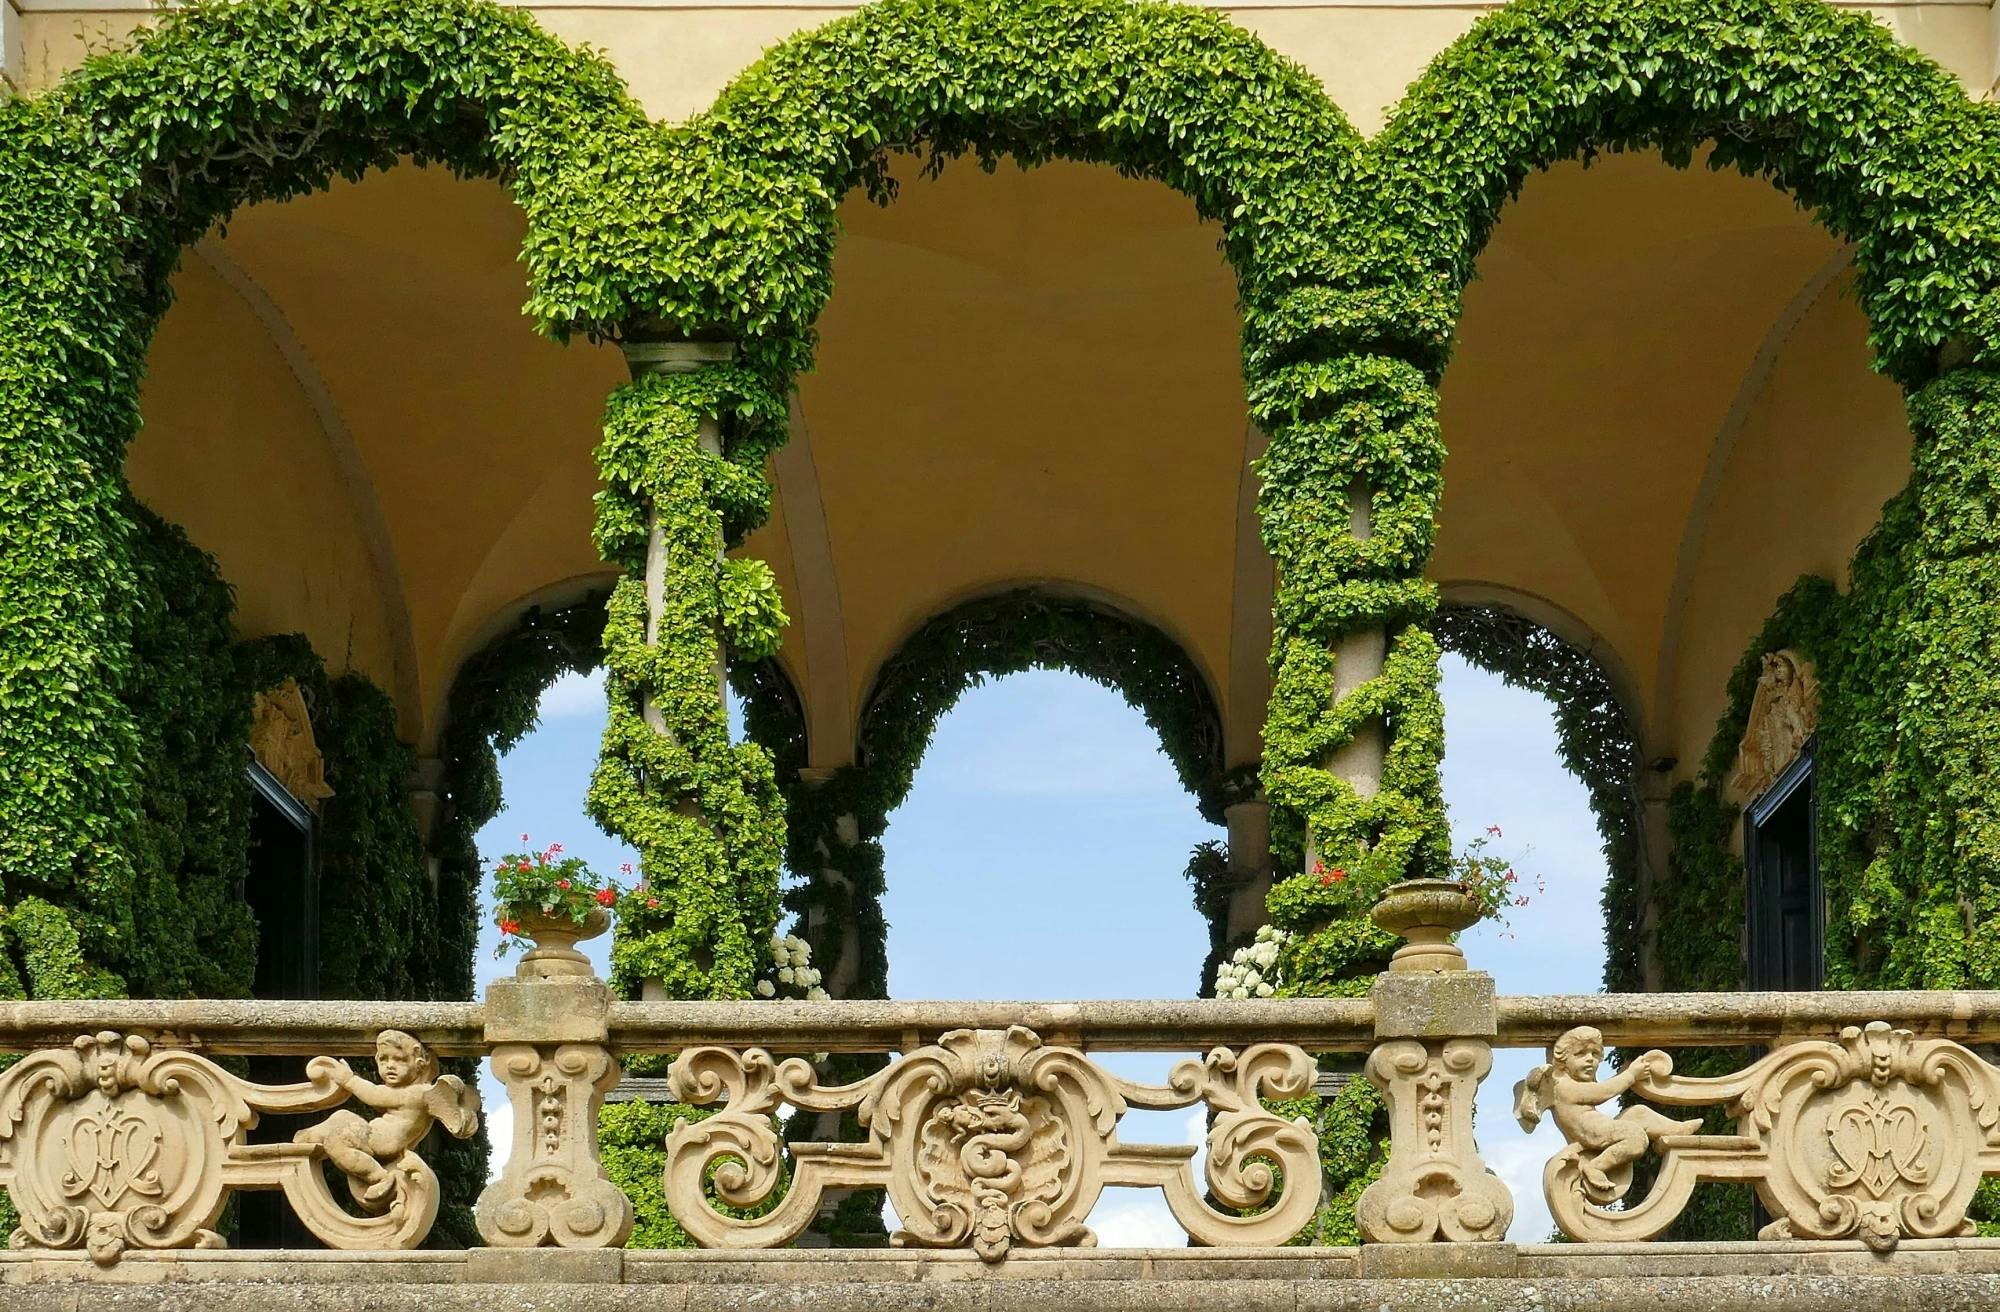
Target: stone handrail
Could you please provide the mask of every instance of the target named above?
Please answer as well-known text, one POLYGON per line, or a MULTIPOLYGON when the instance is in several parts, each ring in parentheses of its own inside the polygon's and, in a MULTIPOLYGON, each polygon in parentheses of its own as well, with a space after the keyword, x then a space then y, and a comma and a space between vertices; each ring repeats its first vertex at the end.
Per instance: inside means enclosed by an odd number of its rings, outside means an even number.
MULTIPOLYGON (((1360 999, 991 1001, 667 1002, 612 1002, 606 1027, 610 1045, 619 1052, 674 1052, 695 1045, 760 1046, 775 1052, 888 1053, 927 1044, 954 1029, 1003 1029, 1016 1023, 1090 1052, 1193 1050, 1256 1038, 1321 1052, 1366 1051, 1375 1043, 1375 1003, 1360 999)), ((1543 1047, 1577 1025, 1594 1025, 1612 1045, 1727 1046, 1827 1034, 1887 1017, 1919 1037, 1951 1038, 1970 1045, 2000 1044, 2000 991, 1745 992, 1497 996, 1494 1047, 1543 1047)), ((371 1053, 382 1029, 407 1031, 440 1057, 484 1056, 489 1049, 483 1004, 473 1002, 122 1000, 0 1002, 0 1054, 65 1045, 80 1034, 110 1029, 145 1035, 158 1047, 187 1048, 216 1056, 371 1053)))
POLYGON ((441 1190, 416 1148, 434 1124, 468 1137, 480 1115, 478 1091, 439 1067, 439 1057, 485 1057, 513 1103, 513 1145, 476 1209, 482 1239, 493 1248, 605 1249, 626 1245, 634 1212, 599 1160, 597 1117, 629 1054, 672 1054, 666 1078, 627 1091, 697 1107, 665 1137, 664 1189, 675 1218, 703 1247, 750 1250, 791 1244, 830 1199, 857 1188, 885 1189, 905 1227, 894 1240, 910 1248, 967 1248, 996 1263, 1015 1250, 1091 1243, 1088 1216, 1105 1187, 1159 1188, 1183 1229, 1200 1245, 1269 1247, 1287 1242, 1318 1209, 1319 1143, 1296 1103, 1315 1096, 1316 1054, 1360 1053, 1389 1110, 1389 1154, 1355 1209, 1370 1244, 1482 1244, 1505 1237, 1515 1199, 1478 1156, 1472 1106, 1495 1047, 1548 1047, 1548 1059, 1514 1090, 1524 1127, 1551 1116, 1564 1140, 1543 1175, 1552 1214, 1573 1239, 1619 1242, 1654 1238, 1670 1225, 1701 1180, 1749 1183, 1773 1218, 1763 1239, 1861 1239, 1874 1249, 1968 1233, 1967 1204, 1983 1175, 2000 1172, 2000 1072, 1974 1048, 2000 1042, 2000 992, 1755 993, 1501 997, 1449 940, 1477 911, 1455 884, 1391 889, 1380 918, 1411 941, 1365 998, 1082 1002, 618 1002, 578 954, 539 950, 477 1003, 100 1000, 0 1003, 0 1051, 27 1054, 0 1075, 0 1179, 23 1217, 16 1244, 117 1262, 128 1249, 211 1247, 232 1190, 280 1189, 312 1232, 335 1248, 413 1248, 433 1224, 441 1190), (1206 1109, 1205 1167, 1192 1145, 1125 1144, 1118 1131, 1126 1110, 1206 1109), (1158 1086, 1110 1074, 1091 1054, 1125 1051, 1191 1054, 1158 1086), (310 1055, 298 1084, 254 1084, 213 1059, 258 1054, 310 1055), (1663 1047, 1738 1048, 1768 1048, 1725 1074, 1682 1076, 1663 1047), (260 1114, 319 1117, 282 1143, 249 1141, 260 1114), (828 1083, 829 1054, 875 1054, 851 1083, 828 1083), (374 1056, 374 1075, 357 1074, 344 1057, 374 1056), (329 1167, 346 1176, 345 1201, 328 1188, 329 1167))

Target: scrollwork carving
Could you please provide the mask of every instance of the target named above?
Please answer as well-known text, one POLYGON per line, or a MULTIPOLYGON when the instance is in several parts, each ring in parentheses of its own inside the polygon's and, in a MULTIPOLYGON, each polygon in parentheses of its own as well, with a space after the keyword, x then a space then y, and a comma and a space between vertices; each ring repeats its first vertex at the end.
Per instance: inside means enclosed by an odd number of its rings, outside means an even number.
POLYGON ((512 1149, 502 1174, 481 1193, 474 1217, 482 1238, 495 1247, 614 1247, 624 1244, 635 1220, 631 1202, 604 1175, 596 1150, 597 1123, 605 1092, 618 1082, 621 1068, 608 1049, 600 1044, 576 1043, 546 1047, 516 1042, 495 1047, 491 1067, 508 1089, 515 1114, 512 1149))
POLYGON ((1176 1218, 1200 1242, 1211 1245, 1278 1244, 1300 1230, 1317 1205, 1317 1139, 1303 1122, 1288 1122, 1264 1110, 1258 1097, 1300 1097, 1311 1089, 1312 1062, 1296 1048, 1268 1044, 1179 1063, 1163 1088, 1130 1083, 1107 1074, 1076 1049, 1044 1045, 1034 1032, 1019 1026, 1004 1030, 957 1030, 856 1084, 821 1088, 810 1064, 796 1057, 780 1062, 761 1049, 695 1048, 681 1054, 668 1074, 671 1095, 693 1105, 724 1104, 713 1117, 677 1126, 667 1140, 666 1190, 670 1206, 683 1227, 705 1247, 776 1247, 794 1238, 812 1220, 827 1189, 886 1187, 904 1225, 891 1242, 921 1247, 970 1247, 986 1261, 1000 1261, 1013 1248, 1095 1244, 1086 1220, 1105 1186, 1161 1187, 1176 1218), (1129 1106, 1170 1111, 1200 1103, 1217 1110, 1210 1134, 1206 1184, 1223 1209, 1208 1202, 1190 1170, 1194 1146, 1120 1144, 1116 1127, 1129 1106), (776 1113, 784 1104, 815 1112, 853 1111, 869 1137, 863 1144, 794 1142, 788 1169, 776 1132, 776 1113), (725 1215, 708 1195, 717 1200, 755 1216, 725 1215), (1279 1180, 1311 1183, 1279 1191, 1279 1180))
POLYGON ((1557 1222, 1576 1239, 1616 1241, 1651 1238, 1671 1224, 1700 1180, 1748 1181, 1776 1219, 1762 1234, 1765 1238, 1858 1239, 1883 1252, 1905 1237, 1943 1237, 1971 1232, 1965 1212, 1983 1174, 2000 1169, 2000 1072, 1963 1046, 1947 1040, 1926 1040, 1880 1021, 1843 1029, 1837 1041, 1809 1040, 1787 1044, 1734 1075, 1716 1078, 1677 1077, 1665 1052, 1646 1052, 1610 1081, 1593 1080, 1600 1049, 1583 1030, 1566 1033, 1552 1050, 1553 1062, 1516 1088, 1524 1125, 1551 1109, 1570 1143, 1545 1168, 1544 1188, 1557 1222), (1674 1121, 1649 1110, 1629 1108, 1614 1120, 1596 1111, 1594 1105, 1625 1091, 1667 1106, 1726 1105, 1736 1121, 1736 1134, 1694 1134, 1698 1121, 1674 1121), (1632 1162, 1650 1146, 1661 1157, 1657 1177, 1644 1199, 1628 1202, 1632 1162))
POLYGON ((1478 1085, 1491 1068, 1491 1049, 1483 1040, 1464 1038, 1436 1041, 1401 1038, 1377 1044, 1364 1071, 1388 1101, 1392 1127, 1391 1150, 1380 1177, 1363 1191, 1356 1205, 1357 1224, 1369 1242, 1490 1241, 1502 1239, 1513 1217, 1513 1200, 1504 1183, 1488 1169, 1478 1153, 1472 1130, 1472 1113, 1478 1085))
MULTIPOLYGON (((448 1129, 464 1138, 477 1126, 477 1092, 429 1080, 419 1094, 409 1079, 385 1087, 334 1075, 346 1065, 316 1057, 306 1083, 271 1087, 244 1081, 191 1051, 156 1048, 147 1038, 107 1031, 79 1037, 68 1049, 38 1050, 0 1076, 0 1177, 21 1215, 15 1247, 85 1248, 98 1263, 113 1263, 129 1248, 221 1247, 222 1239, 213 1229, 232 1189, 281 1189, 307 1226, 328 1245, 347 1249, 413 1247, 428 1233, 439 1203, 436 1176, 410 1149, 427 1132, 443 1096, 452 1099, 448 1129), (371 1123, 341 1111, 324 1124, 344 1126, 350 1117, 367 1141, 401 1145, 355 1195, 364 1212, 357 1216, 336 1204, 319 1169, 327 1144, 319 1141, 254 1146, 243 1141, 262 1113, 302 1113, 330 1109, 347 1100, 356 1082, 412 1104, 371 1123)), ((430 1057, 418 1041, 391 1030, 378 1048, 406 1057, 413 1072, 430 1057)))

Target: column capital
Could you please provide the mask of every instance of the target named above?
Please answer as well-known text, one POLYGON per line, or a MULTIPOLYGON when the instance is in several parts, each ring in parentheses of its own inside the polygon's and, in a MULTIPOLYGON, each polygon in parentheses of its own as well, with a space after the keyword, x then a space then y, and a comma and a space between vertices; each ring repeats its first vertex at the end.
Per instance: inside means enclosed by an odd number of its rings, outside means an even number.
POLYGON ((738 356, 738 345, 732 341, 695 341, 640 336, 623 340, 619 345, 634 379, 649 374, 686 374, 711 366, 732 363, 738 356))

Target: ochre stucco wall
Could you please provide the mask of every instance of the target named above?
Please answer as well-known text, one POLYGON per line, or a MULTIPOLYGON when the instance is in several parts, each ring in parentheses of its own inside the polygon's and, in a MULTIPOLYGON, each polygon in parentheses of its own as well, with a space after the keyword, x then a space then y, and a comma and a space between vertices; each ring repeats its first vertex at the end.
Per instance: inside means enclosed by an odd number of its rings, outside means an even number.
POLYGON ((1725 681, 1785 589, 1807 572, 1825 576, 1846 587, 1852 550, 1879 520, 1882 503, 1902 489, 1909 476, 1911 439, 1899 388, 1869 370, 1865 319, 1850 298, 1851 275, 1833 280, 1787 337, 1726 457, 1705 530, 1691 546, 1694 565, 1688 596, 1675 620, 1680 634, 1678 658, 1666 674, 1669 723, 1665 750, 1679 758, 1682 777, 1697 765, 1725 708, 1725 681))
POLYGON ((302 631, 336 670, 354 669, 393 689, 397 670, 387 610, 396 601, 384 595, 342 473, 315 413, 282 355, 248 305, 199 256, 189 256, 176 280, 177 305, 155 338, 142 400, 145 425, 128 451, 127 470, 136 495, 157 512, 184 527, 195 543, 214 555, 237 594, 237 623, 245 636, 302 631))

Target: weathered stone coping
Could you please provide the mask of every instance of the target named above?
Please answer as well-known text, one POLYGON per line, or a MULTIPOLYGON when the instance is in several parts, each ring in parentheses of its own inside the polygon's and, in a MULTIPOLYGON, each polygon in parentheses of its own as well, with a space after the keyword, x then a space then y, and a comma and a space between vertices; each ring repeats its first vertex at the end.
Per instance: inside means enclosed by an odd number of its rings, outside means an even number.
POLYGON ((2000 1240, 1907 1240, 1893 1255, 1878 1256, 1857 1243, 1422 1245, 1329 1249, 1033 1250, 992 1266, 965 1252, 833 1251, 712 1252, 511 1250, 375 1253, 193 1251, 131 1254, 115 1268, 99 1268, 81 1254, 0 1252, 0 1303, 11 1312, 262 1312, 455 1312, 459 1310, 721 1312, 753 1308, 810 1309, 814 1312, 1017 1312, 1179 1312, 1216 1307, 1238 1312, 1376 1312, 1405 1309, 1510 1312, 1618 1312, 1653 1307, 1711 1312, 1804 1312, 1865 1306, 1872 1312, 1971 1312, 2000 1306, 2000 1240))
POLYGON ((1801 992, 1749 992, 1504 996, 1498 998, 1498 1046, 1541 1046, 1579 1024, 1596 1026, 1609 1044, 1702 1045, 1756 1042, 1765 1043, 1806 1035, 1831 1037, 1845 1026, 1884 1020, 1923 1038, 1949 1038, 1968 1044, 2000 1042, 2000 991, 1902 991, 1801 992))
MULTIPOLYGON (((883 1052, 914 1048, 951 1029, 1028 1026, 1048 1041, 1100 1051, 1188 1050, 1258 1041, 1294 1043, 1313 1051, 1366 1050, 1375 1042, 1376 1003, 1368 999, 1043 1002, 617 1002, 608 1019, 611 1044, 625 1051, 671 1051, 697 1044, 803 1051, 883 1052)), ((1496 1046, 1542 1046, 1573 1025, 1594 1024, 1611 1044, 1731 1044, 1835 1033, 1843 1026, 1883 1019, 1923 1037, 1947 1037, 1971 1044, 2000 1042, 2000 992, 1886 992, 1639 994, 1500 997, 1496 1046)), ((441 1055, 479 1055, 490 1049, 481 1003, 202 1000, 104 1000, 0 1003, 0 1052, 64 1045, 80 1033, 108 1030, 146 1033, 169 1045, 194 1047, 215 1055, 281 1052, 346 1054, 367 1052, 385 1027, 410 1031, 441 1055)))
POLYGON ((381 1029, 401 1029, 416 1036, 440 1056, 484 1055, 489 1046, 484 1037, 483 1007, 478 1003, 291 1000, 112 1000, 16 1002, 0 1004, 0 1052, 66 1046, 80 1034, 109 1030, 146 1034, 162 1045, 195 1048, 214 1056, 275 1053, 347 1055, 370 1053, 381 1029))

